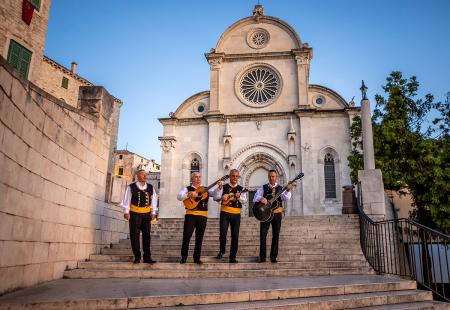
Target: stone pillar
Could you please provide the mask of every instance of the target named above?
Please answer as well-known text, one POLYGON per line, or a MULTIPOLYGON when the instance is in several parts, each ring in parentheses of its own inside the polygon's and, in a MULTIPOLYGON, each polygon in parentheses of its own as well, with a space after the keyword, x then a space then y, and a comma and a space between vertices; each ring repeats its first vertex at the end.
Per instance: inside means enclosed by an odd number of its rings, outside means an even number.
POLYGON ((372 125, 371 119, 370 102, 366 97, 366 88, 363 81, 363 84, 361 88, 363 96, 361 103, 362 138, 363 142, 364 170, 358 171, 358 179, 360 183, 362 196, 362 206, 367 215, 385 216, 386 212, 384 187, 381 170, 375 168, 372 125))
MULTIPOLYGON (((223 169, 219 167, 219 163, 222 159, 220 152, 220 133, 221 127, 222 117, 218 115, 214 116, 208 116, 206 117, 209 124, 208 133, 208 144, 207 171, 207 176, 202 176, 202 182, 205 186, 210 184, 214 182, 219 178, 223 176, 223 169)), ((208 217, 213 218, 217 218, 219 215, 219 208, 216 202, 210 199, 208 205, 208 217)))
POLYGON ((308 106, 308 93, 309 75, 310 61, 312 58, 312 50, 307 44, 303 44, 302 48, 298 50, 293 50, 297 64, 298 89, 298 107, 304 107, 308 106))
POLYGON ((223 54, 213 52, 205 54, 206 59, 210 65, 210 103, 209 114, 216 114, 220 113, 220 99, 219 92, 221 64, 222 64, 223 54))
POLYGON ((296 189, 302 197, 301 201, 302 205, 300 206, 301 210, 301 215, 308 215, 317 214, 317 209, 319 206, 319 194, 314 185, 318 184, 317 175, 315 171, 316 167, 312 164, 318 161, 313 159, 312 142, 312 113, 304 111, 306 112, 298 112, 300 127, 300 148, 299 146, 300 160, 301 165, 298 170, 300 170, 306 175, 301 182, 300 180, 296 189))
POLYGON ((375 169, 374 151, 373 142, 373 137, 370 106, 370 101, 367 99, 363 99, 361 102, 361 116, 362 130, 363 150, 364 166, 364 170, 368 170, 375 169))

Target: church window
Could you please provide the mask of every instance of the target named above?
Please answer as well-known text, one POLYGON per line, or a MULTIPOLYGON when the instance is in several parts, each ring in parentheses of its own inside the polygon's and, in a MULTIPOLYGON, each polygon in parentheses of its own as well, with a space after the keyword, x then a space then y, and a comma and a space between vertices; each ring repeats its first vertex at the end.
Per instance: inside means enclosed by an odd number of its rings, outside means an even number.
POLYGON ((199 113, 203 113, 205 110, 205 109, 204 105, 199 105, 197 109, 197 110, 199 113))
POLYGON ((280 93, 281 87, 281 80, 276 72, 271 68, 264 66, 255 66, 244 72, 240 78, 237 87, 237 91, 241 100, 245 103, 255 107, 261 107, 266 106, 276 100, 276 99, 280 93))
POLYGON ((191 167, 190 171, 191 173, 195 172, 199 172, 200 170, 200 163, 198 159, 196 158, 194 158, 191 162, 191 167))
POLYGON ((329 153, 328 152, 325 156, 324 161, 324 168, 325 190, 325 198, 336 198, 335 167, 334 160, 333 156, 329 153))
POLYGON ((320 107, 324 105, 326 101, 324 96, 320 95, 316 97, 313 100, 313 104, 318 107, 320 107))
POLYGON ((267 30, 260 28, 252 30, 248 33, 247 38, 247 42, 249 46, 255 49, 259 49, 264 48, 268 44, 270 37, 269 33, 267 30))
POLYGON ((20 75, 24 77, 28 76, 31 59, 32 52, 13 40, 11 39, 7 58, 7 62, 12 66, 18 70, 20 75))
POLYGON ((70 80, 66 77, 63 77, 62 80, 61 87, 66 88, 64 89, 68 89, 69 81, 70 80))

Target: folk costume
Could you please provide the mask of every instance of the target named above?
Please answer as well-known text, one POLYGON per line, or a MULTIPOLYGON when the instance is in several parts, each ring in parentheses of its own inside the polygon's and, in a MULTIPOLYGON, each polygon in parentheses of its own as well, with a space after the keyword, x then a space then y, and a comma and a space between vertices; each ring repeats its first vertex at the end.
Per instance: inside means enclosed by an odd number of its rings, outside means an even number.
MULTIPOLYGON (((267 222, 260 222, 260 262, 266 262, 266 239, 267 235, 270 225, 272 225, 272 241, 270 254, 270 258, 271 262, 276 263, 278 254, 279 236, 281 227, 282 215, 282 202, 290 199, 292 194, 288 191, 284 191, 278 198, 279 206, 274 211, 274 215, 271 221, 267 222)), ((276 195, 282 188, 279 184, 275 183, 273 186, 269 183, 260 187, 255 194, 253 201, 255 203, 259 202, 263 197, 269 200, 267 197, 276 195)))
POLYGON ((154 262, 151 258, 150 244, 151 222, 151 214, 156 214, 158 209, 157 204, 157 196, 152 184, 135 182, 130 184, 127 188, 121 205, 124 209, 126 214, 130 214, 129 225, 131 246, 135 258, 135 262, 139 262, 141 258, 140 243, 140 232, 142 232, 143 258, 145 262, 154 262))
POLYGON ((244 188, 239 185, 232 186, 231 184, 225 184, 222 190, 217 190, 214 200, 221 201, 220 224, 220 235, 219 240, 220 244, 219 253, 217 256, 218 260, 222 258, 225 252, 227 234, 229 225, 231 228, 231 243, 229 259, 229 263, 236 263, 236 257, 238 249, 238 244, 242 204, 247 201, 247 194, 242 192, 244 188), (237 200, 234 196, 225 201, 222 200, 222 196, 226 194, 230 195, 234 195, 240 192, 240 196, 237 200))

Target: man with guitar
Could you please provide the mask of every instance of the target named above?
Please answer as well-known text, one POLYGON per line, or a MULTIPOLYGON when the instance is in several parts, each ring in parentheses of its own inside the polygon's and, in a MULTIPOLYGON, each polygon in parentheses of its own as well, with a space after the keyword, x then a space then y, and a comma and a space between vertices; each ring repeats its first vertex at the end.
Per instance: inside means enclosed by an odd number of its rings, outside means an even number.
MULTIPOLYGON (((273 218, 269 221, 260 223, 260 253, 259 262, 266 262, 266 238, 270 225, 272 225, 272 241, 270 255, 270 261, 273 263, 277 263, 278 247, 282 216, 282 202, 290 199, 291 195, 290 191, 294 186, 294 184, 290 183, 286 186, 286 190, 282 192, 274 203, 278 203, 278 207, 273 210, 273 218)), ((275 196, 283 188, 277 182, 277 172, 271 169, 268 173, 268 179, 269 183, 261 186, 255 194, 253 201, 255 203, 267 204, 268 200, 275 196)))
POLYGON ((229 224, 231 228, 231 243, 229 259, 229 263, 238 263, 236 256, 238 248, 238 243, 240 223, 241 216, 240 214, 242 206, 247 200, 246 191, 242 186, 238 185, 239 173, 238 169, 232 169, 230 172, 230 183, 223 185, 223 190, 217 190, 214 199, 217 201, 221 201, 220 224, 220 247, 219 252, 216 258, 221 260, 225 252, 226 242, 228 228, 229 224))
POLYGON ((178 193, 177 198, 179 201, 183 201, 186 211, 184 223, 182 248, 181 249, 181 257, 180 264, 186 263, 189 247, 190 239, 195 229, 196 234, 195 239, 195 245, 193 257, 195 264, 202 264, 200 258, 203 238, 206 227, 208 214, 208 203, 209 197, 214 197, 216 189, 212 188, 217 184, 219 190, 222 190, 222 179, 229 178, 226 176, 207 187, 201 186, 201 175, 198 171, 191 174, 191 185, 184 188, 178 193))

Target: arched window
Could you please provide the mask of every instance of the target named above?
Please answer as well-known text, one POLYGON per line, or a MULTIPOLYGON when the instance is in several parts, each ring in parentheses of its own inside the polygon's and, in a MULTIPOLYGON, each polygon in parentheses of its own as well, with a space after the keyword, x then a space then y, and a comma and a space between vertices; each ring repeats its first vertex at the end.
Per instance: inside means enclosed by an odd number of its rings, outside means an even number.
POLYGON ((194 172, 199 172, 200 170, 200 163, 198 159, 197 158, 193 158, 195 159, 192 159, 190 169, 191 175, 194 172))
POLYGON ((329 153, 327 153, 324 158, 324 169, 325 191, 325 198, 336 198, 336 190, 335 169, 335 165, 333 156, 329 153))

